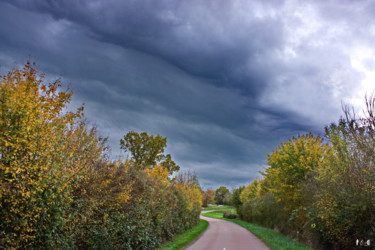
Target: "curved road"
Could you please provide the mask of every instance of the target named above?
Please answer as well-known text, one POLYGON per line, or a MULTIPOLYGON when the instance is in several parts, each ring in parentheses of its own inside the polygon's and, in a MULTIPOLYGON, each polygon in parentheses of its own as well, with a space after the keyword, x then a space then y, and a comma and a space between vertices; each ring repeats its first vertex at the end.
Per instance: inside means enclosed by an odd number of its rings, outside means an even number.
POLYGON ((267 250, 271 249, 250 232, 244 228, 234 223, 222 220, 205 217, 201 218, 209 222, 209 226, 207 230, 194 242, 184 249, 191 250, 252 250, 267 250))

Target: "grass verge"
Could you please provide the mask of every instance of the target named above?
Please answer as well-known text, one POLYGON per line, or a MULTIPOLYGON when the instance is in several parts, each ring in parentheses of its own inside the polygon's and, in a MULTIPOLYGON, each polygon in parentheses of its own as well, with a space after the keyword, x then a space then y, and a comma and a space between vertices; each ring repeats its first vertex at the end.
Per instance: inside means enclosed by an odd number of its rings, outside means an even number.
MULTIPOLYGON (((261 240, 273 250, 313 250, 313 249, 301 243, 277 233, 271 229, 263 227, 236 219, 228 219, 223 217, 223 213, 226 212, 222 210, 221 211, 217 211, 206 213, 203 216, 230 221, 239 225, 245 228, 251 232, 261 240)), ((229 208, 225 211, 230 211, 230 208, 229 208)))
POLYGON ((235 212, 235 210, 233 206, 225 205, 209 205, 209 206, 202 209, 202 211, 209 211, 213 210, 218 211, 230 211, 235 212))
POLYGON ((180 249, 186 246, 199 236, 202 232, 206 230, 208 226, 208 222, 204 220, 200 219, 200 221, 198 225, 186 232, 182 234, 177 236, 173 241, 170 241, 162 245, 159 249, 165 250, 169 250, 180 249))

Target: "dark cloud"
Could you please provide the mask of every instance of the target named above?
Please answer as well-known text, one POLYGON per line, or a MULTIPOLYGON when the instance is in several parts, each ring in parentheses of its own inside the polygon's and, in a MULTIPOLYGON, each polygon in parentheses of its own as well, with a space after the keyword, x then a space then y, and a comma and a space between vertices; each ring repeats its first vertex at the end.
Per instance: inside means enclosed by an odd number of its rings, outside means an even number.
POLYGON ((56 0, 2 0, 0 4, 0 63, 3 71, 23 62, 30 56, 49 77, 60 77, 74 89, 73 107, 85 103, 87 116, 91 122, 97 124, 103 134, 109 136, 114 155, 120 155, 118 141, 129 130, 146 131, 168 137, 168 150, 180 165, 195 171, 205 187, 223 185, 233 186, 245 184, 258 177, 268 153, 289 137, 311 131, 321 135, 324 125, 338 119, 342 101, 355 101, 364 96, 364 80, 374 68, 371 53, 375 54, 372 42, 375 35, 375 27, 372 23, 374 4, 370 1, 353 2, 325 1, 223 1, 125 0, 90 1, 56 0))

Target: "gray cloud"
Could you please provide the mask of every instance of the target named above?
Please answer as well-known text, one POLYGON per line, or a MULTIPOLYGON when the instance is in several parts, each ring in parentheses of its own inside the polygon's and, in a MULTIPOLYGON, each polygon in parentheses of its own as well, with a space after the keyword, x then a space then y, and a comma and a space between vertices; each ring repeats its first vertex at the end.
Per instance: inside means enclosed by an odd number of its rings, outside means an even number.
MULTIPOLYGON (((75 92, 73 106, 85 103, 87 116, 91 122, 97 124, 102 133, 109 136, 114 155, 120 155, 118 141, 128 130, 147 131, 154 134, 159 133, 168 138, 168 150, 183 167, 192 169, 197 173, 204 187, 243 185, 258 177, 259 171, 266 161, 266 154, 270 152, 281 142, 292 136, 310 131, 321 134, 323 126, 339 118, 342 101, 350 101, 364 96, 362 81, 366 75, 352 65, 356 49, 364 47, 372 51, 375 26, 372 21, 374 5, 369 1, 356 2, 352 1, 309 1, 302 3, 298 1, 181 1, 163 0, 155 2, 150 0, 138 1, 127 0, 83 1, 2 0, 0 4, 0 58, 1 70, 6 70, 25 61, 29 56, 38 63, 40 69, 52 78, 61 76, 64 82, 70 83, 75 92)), ((372 71, 375 65, 368 55, 361 64, 367 71, 372 71)))

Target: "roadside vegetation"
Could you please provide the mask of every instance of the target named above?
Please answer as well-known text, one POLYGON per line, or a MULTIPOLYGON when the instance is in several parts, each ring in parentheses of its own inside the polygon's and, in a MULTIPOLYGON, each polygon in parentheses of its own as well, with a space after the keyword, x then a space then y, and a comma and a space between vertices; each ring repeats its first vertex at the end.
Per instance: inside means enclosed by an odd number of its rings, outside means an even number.
MULTIPOLYGON (((128 160, 112 160, 106 138, 102 137, 95 126, 88 125, 84 118, 84 107, 73 110, 69 105, 73 92, 69 89, 64 90, 59 80, 46 83, 42 74, 38 74, 34 66, 28 63, 21 69, 15 69, 0 78, 0 245, 6 249, 155 249, 198 224, 202 205, 205 210, 216 210, 208 216, 224 217, 247 228, 272 247, 283 246, 287 249, 304 249, 302 245, 290 246, 291 242, 281 237, 279 233, 316 248, 351 249, 357 245, 370 248, 374 245, 375 205, 375 95, 366 99, 366 108, 362 117, 355 114, 351 108, 344 108, 343 118, 325 128, 325 137, 316 136, 311 133, 294 137, 283 143, 267 156, 267 166, 262 173, 263 179, 253 180, 249 185, 230 190, 226 186, 202 191, 196 176, 188 172, 183 172, 169 154, 163 154, 168 140, 162 136, 132 131, 126 133, 120 142, 121 148, 129 154, 128 160), (271 228, 266 230, 256 225, 271 228)), ((205 226, 202 221, 198 230, 186 237, 191 239, 205 226)))
MULTIPOLYGON (((365 99, 366 108, 362 116, 356 115, 351 107, 344 107, 343 117, 338 122, 326 127, 324 137, 316 136, 311 133, 294 137, 283 143, 268 155, 267 168, 262 172, 263 178, 254 180, 247 186, 238 187, 230 192, 225 187, 221 187, 216 190, 206 190, 203 195, 203 205, 215 202, 219 204, 232 204, 236 209, 239 219, 244 221, 263 226, 316 248, 343 249, 351 249, 358 247, 372 249, 375 243, 374 235, 375 215, 375 198, 374 194, 375 184, 375 94, 365 99)), ((220 216, 225 209, 223 206, 220 212, 210 213, 207 216, 220 216)))
POLYGON ((226 209, 215 210, 214 212, 209 212, 204 214, 204 216, 212 218, 221 219, 229 221, 237 224, 245 228, 251 232, 261 240, 269 247, 274 250, 311 250, 313 249, 293 240, 282 235, 278 233, 271 229, 259 226, 254 224, 248 223, 238 219, 224 218, 230 215, 236 215, 234 212, 234 208, 230 206, 226 206, 226 209))
POLYGON ((202 211, 208 211, 212 210, 217 211, 228 211, 235 212, 235 208, 233 206, 229 205, 219 205, 209 204, 211 205, 207 205, 209 206, 207 207, 202 208, 202 211))
POLYGON ((84 119, 83 107, 70 112, 71 89, 63 90, 59 80, 45 84, 43 75, 37 73, 34 66, 28 63, 21 69, 15 69, 0 78, 0 246, 6 249, 154 249, 175 236, 198 225, 202 202, 202 198, 198 180, 195 175, 185 172, 178 172, 180 168, 164 150, 167 140, 159 135, 155 136, 144 133, 128 132, 121 141, 121 148, 132 156, 127 160, 111 160, 107 139, 100 136, 96 127, 89 126, 84 119))
POLYGON ((162 250, 173 250, 180 249, 186 246, 196 239, 207 229, 208 225, 209 225, 207 221, 200 219, 200 220, 199 224, 186 232, 179 235, 171 241, 164 244, 159 248, 162 250))

